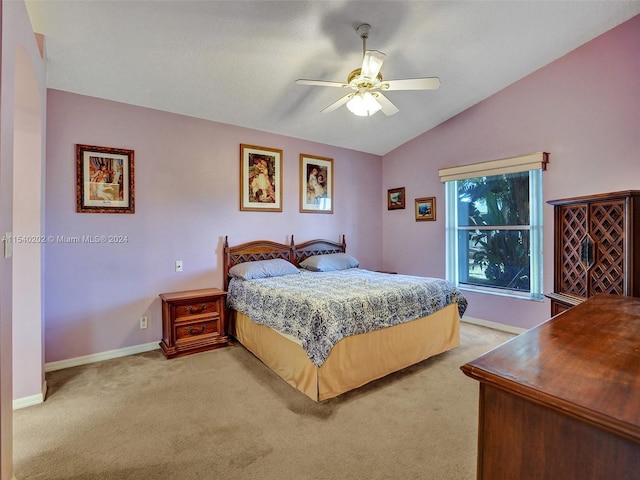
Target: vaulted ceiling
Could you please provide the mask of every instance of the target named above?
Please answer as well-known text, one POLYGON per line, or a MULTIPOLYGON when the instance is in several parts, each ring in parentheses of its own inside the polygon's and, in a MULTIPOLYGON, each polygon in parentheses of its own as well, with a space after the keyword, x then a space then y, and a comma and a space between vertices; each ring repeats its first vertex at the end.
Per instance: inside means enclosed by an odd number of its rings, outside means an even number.
POLYGON ((47 87, 255 129, 383 155, 639 13, 640 1, 520 1, 434 1, 402 0, 382 1, 154 0, 26 0, 34 30, 46 37, 47 87), (400 109, 394 116, 355 117, 344 106, 328 114, 320 111, 345 94, 342 89, 298 85, 293 82, 299 78, 346 82, 348 74, 362 63, 362 42, 355 29, 362 22, 372 26, 366 47, 387 53, 382 70, 385 79, 437 76, 442 81, 438 91, 395 91, 384 94, 400 109))

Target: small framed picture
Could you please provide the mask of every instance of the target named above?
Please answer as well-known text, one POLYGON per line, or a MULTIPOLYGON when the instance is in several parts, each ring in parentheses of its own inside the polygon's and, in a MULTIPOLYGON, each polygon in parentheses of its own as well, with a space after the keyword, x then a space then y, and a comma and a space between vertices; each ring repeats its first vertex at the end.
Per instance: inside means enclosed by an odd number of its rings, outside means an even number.
POLYGON ((405 209, 405 186, 400 188, 388 189, 388 210, 401 209, 405 209))
POLYGON ((432 221, 436 220, 436 198, 434 197, 415 198, 415 217, 416 221, 432 221))
POLYGON ((106 147, 76 144, 76 184, 77 212, 82 213, 134 213, 134 199, 135 195, 134 184, 134 151, 130 150, 106 147))
POLYGON ((241 144, 240 161, 240 211, 269 211, 282 212, 282 150, 251 145, 241 144))
POLYGON ((333 213, 333 159, 305 154, 300 154, 300 213, 333 213))

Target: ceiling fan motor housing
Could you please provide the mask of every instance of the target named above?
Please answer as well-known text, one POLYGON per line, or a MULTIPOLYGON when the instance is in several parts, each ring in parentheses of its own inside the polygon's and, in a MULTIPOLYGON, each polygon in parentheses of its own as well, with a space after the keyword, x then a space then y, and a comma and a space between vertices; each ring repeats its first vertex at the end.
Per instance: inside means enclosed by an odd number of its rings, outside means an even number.
MULTIPOLYGON (((354 70, 349 74, 347 82, 349 84, 351 83, 353 79, 361 75, 361 68, 359 68, 354 70)), ((360 82, 359 81, 358 86, 367 86, 372 87, 374 83, 360 82)), ((381 82, 383 77, 382 76, 379 72, 376 78, 377 78, 378 82, 381 82)))
POLYGON ((360 25, 356 28, 356 32, 360 35, 361 38, 368 38, 369 33, 371 28, 371 25, 365 23, 360 25))

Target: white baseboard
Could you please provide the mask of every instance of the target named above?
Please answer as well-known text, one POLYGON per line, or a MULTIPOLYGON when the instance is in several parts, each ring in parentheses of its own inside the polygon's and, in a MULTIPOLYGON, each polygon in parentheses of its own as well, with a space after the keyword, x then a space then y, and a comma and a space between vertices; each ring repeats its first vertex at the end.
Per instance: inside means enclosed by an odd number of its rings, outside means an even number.
POLYGON ((73 358, 59 361, 45 363, 45 372, 49 372, 72 367, 106 360, 150 351, 160 348, 158 342, 152 342, 150 343, 144 344, 93 354, 73 358))
MULTIPOLYGON (((49 372, 62 369, 101 361, 145 352, 159 349, 159 342, 153 342, 151 343, 143 344, 79 357, 53 362, 45 363, 45 372, 49 372)), ((24 408, 42 403, 46 399, 47 385, 45 380, 42 387, 42 393, 13 400, 13 410, 24 408)))
POLYGON ((24 408, 42 403, 46 397, 47 387, 47 383, 44 379, 42 386, 42 393, 38 394, 13 400, 13 410, 24 408))
POLYGON ((516 327, 508 325, 476 318, 465 316, 460 321, 489 328, 513 334, 518 335, 526 331, 526 329, 520 327, 516 327))

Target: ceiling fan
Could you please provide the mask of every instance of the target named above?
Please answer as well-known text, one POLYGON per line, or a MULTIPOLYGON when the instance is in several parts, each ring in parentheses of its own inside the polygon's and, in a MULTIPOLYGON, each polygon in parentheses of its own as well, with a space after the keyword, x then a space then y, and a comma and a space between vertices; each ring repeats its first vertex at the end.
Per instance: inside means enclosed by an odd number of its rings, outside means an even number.
POLYGON ((366 50, 366 42, 371 28, 370 24, 361 24, 356 29, 363 42, 363 62, 361 67, 352 71, 349 75, 346 83, 319 80, 297 79, 295 84, 345 88, 354 90, 322 110, 325 113, 331 112, 345 104, 352 113, 359 116, 370 116, 380 110, 387 116, 396 114, 399 110, 387 97, 383 95, 382 91, 407 90, 435 90, 440 86, 440 80, 436 77, 428 77, 392 80, 383 80, 380 70, 386 56, 385 54, 376 50, 366 50))

